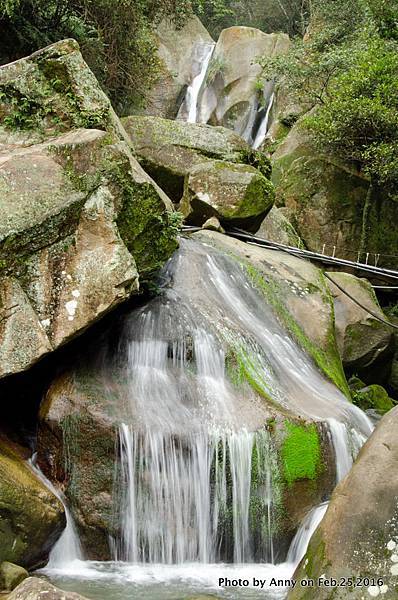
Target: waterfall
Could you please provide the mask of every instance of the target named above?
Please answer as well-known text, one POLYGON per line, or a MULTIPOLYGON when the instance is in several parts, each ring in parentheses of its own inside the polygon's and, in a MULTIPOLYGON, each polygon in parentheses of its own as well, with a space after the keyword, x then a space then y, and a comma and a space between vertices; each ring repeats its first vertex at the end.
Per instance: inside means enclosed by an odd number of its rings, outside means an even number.
POLYGON ((65 566, 84 559, 83 553, 74 521, 69 509, 65 498, 61 492, 47 479, 36 462, 36 453, 32 457, 29 461, 29 465, 36 475, 43 483, 60 501, 64 506, 66 521, 66 526, 60 537, 52 549, 49 559, 48 568, 53 569, 65 568, 65 566))
POLYGON ((196 46, 196 54, 194 62, 194 66, 198 69, 198 73, 193 78, 191 83, 187 89, 185 99, 179 113, 179 117, 185 112, 185 120, 190 123, 194 123, 198 121, 198 104, 201 90, 205 80, 208 68, 213 52, 215 44, 213 43, 204 42, 196 46))
MULTIPOLYGON (((260 562, 268 578, 275 576, 291 577, 306 551, 310 539, 327 510, 327 502, 312 508, 304 518, 293 539, 285 562, 277 564, 280 520, 283 516, 284 482, 273 427, 275 409, 293 420, 298 417, 328 425, 330 444, 335 453, 337 481, 344 477, 361 445, 373 429, 369 419, 326 378, 281 325, 263 295, 253 284, 250 271, 230 256, 198 241, 182 239, 180 248, 161 272, 159 294, 123 318, 117 346, 112 342, 106 361, 101 360, 106 382, 112 375, 122 382, 116 394, 113 385, 107 402, 118 425, 118 458, 115 465, 115 533, 111 543, 113 561, 107 567, 98 563, 81 563, 74 567, 76 576, 90 578, 112 577, 139 584, 196 580, 200 587, 188 588, 194 593, 202 592, 204 579, 214 589, 214 577, 246 572, 252 563, 254 577, 260 562)), ((48 573, 71 572, 64 564, 73 557, 80 557, 73 522, 68 512, 68 528, 52 552, 48 573)))
MULTIPOLYGON (((232 347, 250 375, 274 402, 292 413, 320 421, 328 421, 337 458, 338 478, 342 477, 352 463, 348 438, 343 435, 349 428, 366 437, 372 428, 366 416, 325 379, 312 362, 282 328, 239 264, 229 257, 194 241, 182 240, 180 249, 164 271, 163 293, 130 315, 125 325, 120 348, 128 390, 119 436, 121 463, 119 487, 122 492, 122 535, 116 544, 115 559, 129 562, 176 564, 197 561, 204 563, 227 561, 245 563, 258 559, 273 562, 273 511, 279 493, 273 475, 277 470, 269 432, 262 427, 266 417, 251 388, 238 388, 232 385, 226 371, 226 348, 232 347), (257 500, 261 502, 261 528, 253 520, 252 510, 257 500)), ((312 517, 298 536, 300 552, 307 542, 304 533, 317 520, 312 517)))
POLYGON ((292 565, 292 573, 293 573, 305 554, 310 540, 313 534, 323 518, 328 507, 328 503, 325 502, 310 510, 303 520, 290 546, 287 558, 287 562, 292 565))
POLYGON ((269 119, 270 115, 273 105, 275 96, 273 91, 269 100, 268 105, 265 111, 265 113, 259 127, 253 143, 253 149, 257 149, 261 146, 264 141, 269 128, 269 119))
POLYGON ((207 435, 203 433, 184 438, 174 438, 159 432, 149 432, 142 436, 136 433, 126 425, 121 425, 120 432, 123 480, 126 484, 123 508, 123 536, 115 558, 129 562, 176 564, 187 562, 213 563, 222 560, 232 560, 237 563, 252 562, 256 546, 261 545, 261 551, 268 563, 273 560, 272 534, 272 500, 271 467, 272 457, 265 455, 269 448, 269 434, 265 431, 254 433, 243 431, 236 433, 207 435), (254 527, 258 528, 262 522, 254 522, 250 515, 253 499, 258 497, 260 479, 264 505, 264 535, 259 539, 254 527), (253 452, 261 455, 261 465, 252 470, 252 461, 253 452))

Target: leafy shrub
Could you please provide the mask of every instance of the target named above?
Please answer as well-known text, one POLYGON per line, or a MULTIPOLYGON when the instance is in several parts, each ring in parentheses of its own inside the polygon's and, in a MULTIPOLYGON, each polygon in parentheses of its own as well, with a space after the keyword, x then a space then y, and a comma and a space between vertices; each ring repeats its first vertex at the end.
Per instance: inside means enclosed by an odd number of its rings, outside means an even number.
POLYGON ((164 17, 172 18, 181 24, 191 10, 189 0, 165 0, 161 3, 150 0, 0 0, 0 63, 6 63, 26 55, 40 48, 66 37, 73 37, 79 42, 84 57, 118 110, 122 114, 129 112, 144 102, 146 90, 151 87, 158 75, 159 67, 153 30, 157 23, 164 17))

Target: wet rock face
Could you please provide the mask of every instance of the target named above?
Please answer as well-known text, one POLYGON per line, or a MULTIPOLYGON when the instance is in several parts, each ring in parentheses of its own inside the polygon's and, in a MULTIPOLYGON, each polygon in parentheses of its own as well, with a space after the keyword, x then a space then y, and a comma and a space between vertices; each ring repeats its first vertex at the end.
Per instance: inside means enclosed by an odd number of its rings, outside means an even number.
MULTIPOLYGON (((334 491, 327 513, 311 540, 308 550, 294 577, 300 579, 305 577, 316 578, 321 576, 338 578, 355 576, 382 579, 385 587, 380 590, 381 584, 376 586, 378 593, 367 594, 368 597, 384 594, 380 597, 395 598, 398 569, 395 561, 398 538, 397 516, 397 488, 394 476, 397 468, 398 448, 396 432, 398 408, 394 408, 382 419, 374 432, 362 449, 350 472, 334 491)), ((342 588, 330 589, 316 587, 303 589, 298 586, 289 595, 289 600, 297 598, 313 599, 346 598, 347 589, 342 588)), ((370 586, 352 588, 349 595, 354 598, 363 598, 364 592, 370 586)))
POLYGON ((255 247, 215 232, 206 231, 197 233, 193 236, 225 252, 233 254, 250 264, 249 271, 253 284, 264 292, 266 302, 272 305, 279 319, 298 342, 313 358, 320 369, 349 397, 349 392, 335 338, 332 299, 328 286, 320 270, 309 262, 282 252, 255 247))
POLYGON ((8 596, 8 600, 36 600, 39 598, 46 598, 46 600, 88 600, 79 594, 72 592, 67 592, 57 588, 48 582, 37 577, 29 577, 22 583, 8 596))
MULTIPOLYGON (((64 510, 61 503, 38 478, 25 462, 21 449, 12 444, 2 437, 0 441, 0 534, 1 538, 0 551, 0 562, 5 561, 16 563, 29 569, 38 568, 46 563, 49 551, 61 534, 65 524, 64 510)), ((10 568, 6 569, 2 566, 0 570, 5 578, 12 575, 10 568)))
POLYGON ((127 135, 95 78, 83 60, 75 41, 65 40, 0 69, 0 335, 0 377, 26 370, 39 359, 85 330, 93 322, 138 291, 139 281, 149 279, 176 248, 177 221, 173 220, 171 202, 143 170, 132 155, 127 135), (18 99, 24 99, 21 110, 17 108, 18 99))
POLYGON ((330 272, 328 282, 334 300, 336 331, 337 341, 344 366, 348 371, 363 374, 368 382, 371 376, 373 381, 383 381, 388 375, 394 348, 393 329, 378 320, 348 297, 340 288, 344 290, 375 315, 388 322, 388 317, 384 314, 379 305, 371 285, 368 281, 346 273, 330 272))
POLYGON ((113 392, 107 389, 107 382, 101 378, 101 374, 76 369, 76 371, 63 375, 54 382, 41 406, 37 448, 40 466, 51 481, 64 490, 70 509, 75 519, 86 558, 100 560, 110 560, 109 536, 117 537, 118 518, 114 513, 113 492, 117 446, 117 424, 111 416, 112 412, 110 404, 113 392))

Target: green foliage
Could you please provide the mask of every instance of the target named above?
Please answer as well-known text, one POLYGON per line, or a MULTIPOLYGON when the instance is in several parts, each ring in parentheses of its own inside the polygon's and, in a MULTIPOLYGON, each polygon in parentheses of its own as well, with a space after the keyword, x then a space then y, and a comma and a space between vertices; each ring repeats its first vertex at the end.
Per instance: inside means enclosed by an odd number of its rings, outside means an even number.
POLYGON ((146 90, 156 81, 160 68, 153 31, 156 24, 164 17, 171 17, 179 24, 191 11, 189 0, 164 0, 160 5, 152 0, 123 0, 119 2, 112 0, 0 0, 0 63, 5 63, 29 54, 38 49, 61 39, 69 37, 75 38, 79 42, 84 57, 94 72, 120 113, 132 111, 132 107, 143 104, 146 90))
POLYGON ((296 480, 303 479, 308 479, 312 480, 316 478, 322 466, 321 461, 321 453, 319 437, 317 429, 314 424, 307 426, 301 426, 286 422, 285 427, 287 434, 282 447, 282 455, 284 475, 288 485, 292 485, 296 480))
POLYGON ((329 85, 329 99, 315 114, 306 119, 307 125, 321 145, 328 148, 342 158, 358 163, 366 176, 379 186, 389 190, 391 194, 397 196, 398 192, 398 55, 396 45, 376 38, 365 50, 361 48, 355 55, 355 64, 345 73, 338 75, 329 85))
POLYGON ((194 11, 209 30, 211 34, 217 38, 221 30, 234 24, 235 24, 235 13, 233 9, 231 0, 192 0, 192 6, 194 11))
POLYGON ((225 68, 225 62, 222 57, 213 57, 210 62, 207 72, 206 77, 206 84, 209 85, 214 81, 218 74, 222 74, 225 68))
POLYGON ((315 108, 305 122, 321 152, 331 153, 346 161, 351 161, 372 184, 372 188, 383 189, 396 199, 398 192, 398 9, 397 4, 381 0, 354 0, 348 3, 344 0, 315 0, 309 30, 305 39, 296 42, 288 55, 262 61, 264 78, 279 80, 293 94, 301 105, 308 110, 315 108))
POLYGON ((265 32, 284 31, 293 36, 304 34, 309 19, 310 0, 192 0, 193 9, 213 36, 217 37, 222 29, 236 25, 242 25, 260 28, 265 32))

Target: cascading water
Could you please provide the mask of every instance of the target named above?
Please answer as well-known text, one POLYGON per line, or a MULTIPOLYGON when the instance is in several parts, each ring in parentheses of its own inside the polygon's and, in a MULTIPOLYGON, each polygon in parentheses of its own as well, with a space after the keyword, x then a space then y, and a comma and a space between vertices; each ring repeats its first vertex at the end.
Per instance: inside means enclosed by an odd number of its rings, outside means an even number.
POLYGON ((194 123, 198 121, 199 112, 198 107, 200 95, 206 76, 208 68, 214 48, 215 43, 204 42, 196 46, 196 51, 193 62, 193 68, 196 73, 187 89, 185 98, 179 112, 178 118, 182 118, 185 117, 186 122, 194 123))
POLYGON ((271 111, 273 107, 274 101, 274 93, 273 91, 269 100, 262 119, 259 126, 257 133, 254 139, 253 146, 254 149, 258 149, 264 141, 269 128, 269 124, 271 111))
MULTIPOLYGON (((265 471, 262 475, 264 505, 272 506, 272 454, 269 441, 265 444, 266 431, 254 433, 265 420, 264 408, 256 406, 254 394, 248 390, 243 394, 231 385, 226 375, 225 343, 234 340, 237 354, 253 352, 247 366, 251 375, 275 402, 288 411, 320 420, 330 419, 332 433, 338 418, 345 431, 345 422, 367 435, 372 430, 367 418, 325 379, 274 319, 272 311, 252 287, 239 264, 224 255, 192 241, 182 241, 182 248, 165 272, 167 282, 163 294, 131 316, 125 330, 125 374, 129 382, 127 414, 131 418, 120 426, 120 440, 124 496, 122 534, 116 558, 132 562, 167 563, 232 561, 249 563, 255 556, 267 561, 273 561, 271 520, 264 529, 264 539, 254 541, 254 532, 250 530, 249 506, 252 498, 252 456, 254 447, 268 447, 261 462, 265 471), (226 531, 223 514, 228 504, 231 510, 232 534, 226 531)), ((345 447, 335 445, 340 479, 345 447)), ((271 508, 265 517, 273 520, 271 508)))
MULTIPOLYGON (((249 510, 255 491, 251 480, 253 452, 261 456, 261 474, 256 470, 256 476, 262 477, 265 531, 270 533, 272 524, 271 456, 267 452, 269 448, 268 432, 250 433, 244 430, 238 433, 211 435, 200 433, 184 439, 149 433, 142 437, 125 425, 121 425, 120 432, 123 476, 127 484, 124 508, 123 538, 116 557, 125 561, 134 563, 167 564, 190 562, 213 563, 229 557, 237 563, 252 562, 255 549, 259 550, 259 539, 254 543, 249 516, 249 510), (227 512, 232 509, 232 519, 227 517, 227 512), (230 524, 233 531, 227 531, 230 524)), ((268 561, 273 561, 272 535, 266 535, 260 540, 262 557, 268 561)))
MULTIPOLYGON (((284 413, 328 423, 336 456, 337 480, 344 476, 355 452, 355 439, 359 443, 370 434, 372 427, 364 413, 348 402, 332 383, 328 382, 277 321, 271 308, 252 284, 242 266, 232 258, 204 244, 190 240, 181 240, 181 247, 163 271, 162 293, 142 307, 133 311, 125 321, 116 359, 120 376, 126 384, 122 396, 118 397, 120 462, 116 482, 118 503, 115 507, 120 523, 120 536, 113 540, 114 561, 124 561, 107 573, 111 579, 113 570, 129 581, 142 577, 156 580, 193 578, 203 567, 208 583, 217 564, 229 562, 232 577, 238 576, 245 563, 260 562, 267 575, 291 577, 326 509, 324 504, 312 510, 304 520, 293 541, 286 563, 274 565, 277 555, 274 537, 276 511, 278 506, 278 462, 271 435, 264 425, 270 414, 267 402, 262 401, 259 391, 284 413), (234 385, 233 380, 243 370, 254 385, 234 385)), ((206 582, 198 591, 209 588, 206 582)))
POLYGON ((37 464, 35 453, 29 462, 30 466, 37 476, 53 493, 62 503, 64 507, 66 520, 66 526, 61 536, 53 548, 50 555, 48 566, 51 569, 64 569, 78 561, 82 561, 84 557, 74 521, 67 504, 66 500, 63 495, 45 476, 37 464))

